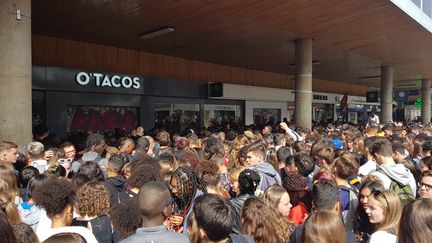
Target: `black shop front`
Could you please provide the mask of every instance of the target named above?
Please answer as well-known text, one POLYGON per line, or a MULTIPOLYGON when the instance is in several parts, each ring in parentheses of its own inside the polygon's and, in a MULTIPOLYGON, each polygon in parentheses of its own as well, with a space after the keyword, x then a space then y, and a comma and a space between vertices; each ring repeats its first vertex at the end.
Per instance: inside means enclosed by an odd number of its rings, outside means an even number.
POLYGON ((33 66, 32 80, 33 120, 33 125, 45 125, 52 131, 63 137, 69 132, 82 130, 99 131, 112 130, 116 128, 124 129, 127 134, 137 126, 143 126, 146 130, 156 127, 165 128, 171 131, 179 131, 189 128, 209 127, 215 124, 223 124, 242 123, 244 116, 244 101, 236 100, 220 100, 208 98, 208 83, 204 81, 193 81, 141 76, 132 74, 125 74, 46 66, 33 66))

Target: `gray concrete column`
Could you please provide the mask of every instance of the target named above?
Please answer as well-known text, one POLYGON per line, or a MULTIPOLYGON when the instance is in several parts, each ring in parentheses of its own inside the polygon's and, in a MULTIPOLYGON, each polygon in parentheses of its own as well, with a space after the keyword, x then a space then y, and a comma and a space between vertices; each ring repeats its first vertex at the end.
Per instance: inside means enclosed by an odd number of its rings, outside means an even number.
POLYGON ((422 124, 425 125, 429 124, 431 121, 431 80, 422 80, 422 110, 421 112, 422 124))
POLYGON ((312 59, 312 39, 307 38, 296 40, 295 45, 295 86, 295 122, 296 126, 311 129, 312 125, 312 59))
POLYGON ((1 0, 0 3, 0 140, 5 140, 14 142, 20 145, 25 145, 32 140, 32 97, 31 93, 32 89, 31 80, 32 67, 31 56, 31 0, 1 0), (17 9, 21 14, 17 17, 17 9))
POLYGON ((385 123, 386 123, 390 120, 392 120, 392 116, 393 86, 393 67, 391 66, 382 66, 381 69, 381 118, 380 123, 384 124, 385 123))

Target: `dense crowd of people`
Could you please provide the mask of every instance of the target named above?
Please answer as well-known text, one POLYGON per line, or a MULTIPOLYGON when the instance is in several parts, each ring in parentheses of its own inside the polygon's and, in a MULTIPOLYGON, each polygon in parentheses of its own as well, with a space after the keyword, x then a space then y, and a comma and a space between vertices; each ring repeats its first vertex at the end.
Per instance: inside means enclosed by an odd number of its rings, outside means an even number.
POLYGON ((103 243, 122 242, 236 242, 240 243, 319 242, 428 243, 432 232, 432 127, 415 124, 392 123, 380 124, 370 122, 365 127, 346 124, 315 124, 312 130, 297 128, 285 121, 273 126, 269 125, 259 129, 252 127, 240 127, 235 130, 224 129, 200 130, 188 129, 182 133, 169 133, 161 129, 145 132, 140 126, 130 136, 117 132, 83 132, 71 134, 64 139, 52 135, 47 128, 36 128, 34 141, 25 146, 17 146, 14 142, 0 141, 0 234, 3 242, 99 242, 103 243))

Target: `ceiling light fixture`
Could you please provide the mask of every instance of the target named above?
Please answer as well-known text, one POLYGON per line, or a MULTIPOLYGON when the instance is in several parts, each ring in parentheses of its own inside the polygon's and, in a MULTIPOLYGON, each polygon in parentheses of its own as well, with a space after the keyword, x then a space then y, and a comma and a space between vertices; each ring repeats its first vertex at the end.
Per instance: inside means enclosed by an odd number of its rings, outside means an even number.
POLYGON ((175 30, 175 29, 171 27, 165 27, 161 28, 147 32, 144 33, 139 36, 143 39, 147 39, 151 38, 165 34, 176 31, 175 30))
POLYGON ((357 78, 361 80, 370 79, 376 79, 381 78, 381 75, 377 75, 375 76, 367 76, 359 77, 357 78))

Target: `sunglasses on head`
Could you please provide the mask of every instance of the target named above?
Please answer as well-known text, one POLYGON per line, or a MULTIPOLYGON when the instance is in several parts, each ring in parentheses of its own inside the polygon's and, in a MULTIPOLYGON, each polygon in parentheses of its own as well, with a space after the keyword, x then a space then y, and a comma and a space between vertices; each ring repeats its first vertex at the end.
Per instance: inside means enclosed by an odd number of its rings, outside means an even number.
POLYGON ((386 197, 382 192, 383 191, 373 188, 371 192, 371 194, 375 197, 380 197, 384 198, 385 201, 388 207, 389 204, 388 201, 386 197))
POLYGON ((58 159, 58 163, 61 164, 73 162, 71 161, 74 159, 70 158, 60 158, 62 159, 58 159))

